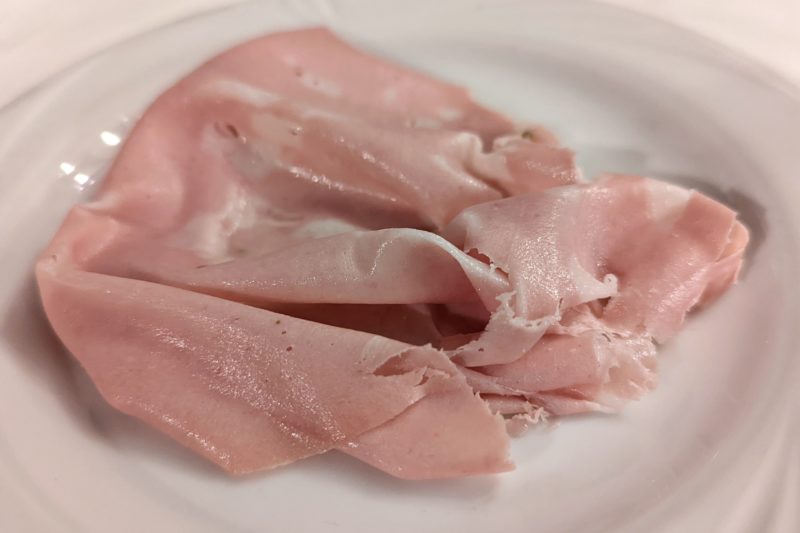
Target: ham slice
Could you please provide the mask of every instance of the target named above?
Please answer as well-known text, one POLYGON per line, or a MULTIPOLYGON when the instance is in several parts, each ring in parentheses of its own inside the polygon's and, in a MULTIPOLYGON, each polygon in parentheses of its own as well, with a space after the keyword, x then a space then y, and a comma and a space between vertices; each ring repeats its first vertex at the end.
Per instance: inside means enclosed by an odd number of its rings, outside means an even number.
MULTIPOLYGON (((460 361, 486 375, 493 384, 508 388, 508 395, 520 394, 558 415, 589 410, 613 411, 655 386, 655 353, 652 340, 663 342, 676 333, 688 312, 697 305, 707 303, 736 278, 748 234, 730 209, 698 193, 636 176, 606 176, 593 183, 552 189, 532 196, 522 195, 469 208, 457 217, 447 230, 452 239, 466 249, 475 250, 509 274, 509 283, 514 295, 514 320, 558 321, 526 349, 511 353, 508 331, 503 342, 487 342, 480 359, 460 361), (520 227, 536 229, 521 232, 520 227)), ((476 390, 497 393, 495 387, 474 383, 476 390)), ((526 339, 517 346, 523 349, 531 339, 526 339)))
POLYGON ((402 479, 433 479, 502 472, 511 468, 508 435, 546 416, 594 410, 613 411, 655 386, 655 345, 676 333, 690 308, 709 303, 736 280, 748 235, 731 210, 699 194, 638 176, 608 176, 584 183, 571 152, 542 127, 516 128, 510 120, 473 102, 464 89, 356 51, 325 29, 309 29, 270 35, 244 44, 213 58, 161 95, 144 114, 125 143, 94 200, 73 209, 36 266, 43 305, 52 326, 110 404, 156 428, 234 474, 268 469, 337 449, 402 479))

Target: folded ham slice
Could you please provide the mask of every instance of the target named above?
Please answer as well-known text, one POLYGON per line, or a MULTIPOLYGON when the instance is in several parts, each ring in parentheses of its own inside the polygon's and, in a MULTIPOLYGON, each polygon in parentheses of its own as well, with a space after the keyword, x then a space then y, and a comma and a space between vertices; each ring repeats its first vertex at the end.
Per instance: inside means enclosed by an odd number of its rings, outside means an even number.
MULTIPOLYGON (((638 176, 604 176, 592 183, 556 188, 470 207, 454 219, 444 234, 464 249, 474 250, 508 275, 514 305, 506 323, 522 326, 503 329, 503 340, 482 343, 481 352, 458 362, 484 373, 495 384, 510 388, 509 394, 520 394, 558 415, 588 410, 612 411, 656 385, 653 340, 661 343, 676 333, 688 312, 699 303, 707 303, 736 278, 748 234, 730 209, 700 194, 638 176), (540 326, 541 322, 549 325, 546 335, 540 326)), ((472 375, 475 390, 496 393, 495 389, 477 383, 472 375)), ((490 326, 483 336, 492 337, 490 326)))
POLYGON ((399 478, 432 479, 501 472, 510 469, 508 434, 549 413, 615 410, 655 385, 655 345, 676 333, 689 309, 711 301, 735 281, 748 235, 731 210, 700 194, 638 176, 606 176, 592 183, 583 182, 571 152, 542 127, 517 128, 506 118, 474 103, 463 89, 356 51, 323 28, 270 35, 241 45, 209 61, 161 95, 144 114, 125 143, 94 200, 74 208, 38 262, 36 271, 44 308, 53 327, 111 405, 150 424, 235 474, 267 469, 331 450, 341 450, 399 478))

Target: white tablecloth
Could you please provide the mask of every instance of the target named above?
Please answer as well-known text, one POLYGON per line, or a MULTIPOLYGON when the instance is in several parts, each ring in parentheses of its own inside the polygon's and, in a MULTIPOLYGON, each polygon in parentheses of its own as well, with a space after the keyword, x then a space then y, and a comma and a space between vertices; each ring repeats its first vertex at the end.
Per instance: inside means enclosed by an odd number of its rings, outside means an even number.
MULTIPOLYGON (((96 51, 144 31, 171 21, 210 9, 234 3, 239 0, 0 0, 0 107, 61 69, 96 51)), ((655 15, 699 31, 766 63, 800 86, 800 0, 606 0, 613 3, 655 15)))

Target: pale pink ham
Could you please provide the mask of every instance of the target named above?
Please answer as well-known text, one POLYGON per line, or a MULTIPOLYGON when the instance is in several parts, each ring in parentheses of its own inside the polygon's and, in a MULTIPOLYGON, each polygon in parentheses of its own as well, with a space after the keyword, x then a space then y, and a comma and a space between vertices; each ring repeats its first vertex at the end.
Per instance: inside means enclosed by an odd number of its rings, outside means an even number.
POLYGON ((500 137, 494 140, 492 153, 487 156, 478 158, 472 163, 476 172, 508 194, 518 194, 543 190, 549 188, 581 182, 580 172, 575 165, 573 153, 569 150, 552 143, 552 133, 540 134, 545 140, 533 142, 526 133, 500 137), (506 171, 498 171, 499 168, 506 171))
POLYGON ((329 237, 310 240, 266 254, 215 264, 190 265, 186 268, 176 268, 166 260, 144 261, 136 248, 120 251, 129 258, 126 274, 262 305, 273 302, 386 304, 445 303, 478 301, 481 296, 493 298, 509 289, 505 278, 435 234, 412 229, 386 229, 373 231, 354 231, 329 237))
POLYGON ((629 339, 610 335, 600 329, 574 336, 566 335, 546 335, 524 356, 513 363, 481 367, 480 372, 492 377, 495 384, 508 387, 537 405, 541 405, 554 414, 567 414, 589 410, 617 410, 629 400, 637 398, 655 386, 655 347, 648 338, 637 337, 629 339))
MULTIPOLYGON (((562 319, 550 327, 551 332, 525 350, 518 350, 531 341, 519 332, 516 357, 512 359, 509 334, 502 342, 485 343, 480 358, 460 360, 489 377, 489 383, 467 376, 479 392, 498 393, 496 386, 506 387, 509 394, 521 394, 558 415, 589 410, 617 410, 627 400, 637 398, 655 385, 655 353, 651 338, 661 343, 675 333, 687 313, 704 298, 713 298, 735 279, 748 234, 730 209, 697 193, 639 177, 609 176, 593 184, 548 190, 534 197, 520 196, 467 209, 454 221, 448 232, 467 249, 473 249, 509 274, 509 281, 515 292, 517 320, 546 320, 554 315, 562 319), (522 226, 537 229, 521 232, 513 229, 522 226)), ((483 337, 490 338, 489 328, 483 337)))
MULTIPOLYGON (((458 403, 462 423, 453 424, 436 438, 452 445, 476 424, 486 425, 482 439, 475 440, 471 449, 444 461, 445 448, 430 457, 435 461, 418 471, 407 467, 402 477, 440 477, 506 470, 509 465, 502 432, 484 404, 476 400, 458 370, 438 351, 408 345, 364 333, 317 324, 204 295, 140 281, 64 269, 56 258, 42 259, 37 270, 45 308, 66 347, 75 352, 104 397, 117 409, 141 418, 234 473, 244 473, 285 464, 342 445, 352 446, 364 433, 403 413, 409 406, 419 403, 415 416, 430 420, 440 419, 443 400, 458 403)), ((376 436, 393 432, 391 427, 380 433, 372 433, 364 448, 371 446, 376 436)))
POLYGON ((601 299, 612 298, 603 316, 612 324, 665 340, 679 327, 686 313, 699 301, 707 287, 716 295, 722 286, 732 282, 747 239, 746 230, 735 218, 735 213, 721 204, 697 193, 644 178, 628 176, 609 176, 594 183, 555 188, 478 205, 465 210, 445 229, 445 236, 464 249, 477 252, 493 266, 506 273, 514 295, 512 307, 518 316, 531 320, 560 314, 571 307, 601 299))
POLYGON ((44 307, 53 327, 111 405, 150 424, 235 474, 267 469, 336 448, 402 479, 431 479, 500 472, 511 468, 507 437, 550 413, 615 410, 655 385, 654 344, 674 335, 689 310, 717 298, 736 278, 748 236, 732 211, 701 195, 644 178, 611 175, 591 184, 582 181, 572 153, 541 127, 521 129, 502 116, 475 104, 463 89, 358 52, 322 28, 271 35, 246 43, 209 61, 160 96, 137 123, 93 201, 73 209, 36 266, 44 307))
POLYGON ((506 280, 437 235, 409 229, 370 233, 363 230, 397 226, 436 227, 468 205, 502 196, 493 186, 468 170, 482 156, 482 141, 513 130, 508 120, 471 102, 463 90, 374 59, 348 47, 323 29, 268 36, 216 58, 160 97, 138 123, 93 202, 75 209, 43 257, 37 271, 46 311, 57 332, 113 405, 142 419, 236 473, 269 468, 338 446, 350 450, 368 430, 371 440, 359 449, 397 474, 391 449, 385 461, 374 439, 397 432, 400 414, 414 405, 409 421, 439 419, 444 401, 460 404, 460 416, 435 437, 440 447, 427 464, 403 469, 402 477, 438 477, 497 472, 509 468, 506 434, 443 353, 357 331, 370 330, 418 342, 439 336, 435 321, 400 304, 480 301, 508 290, 506 280), (392 304, 390 317, 419 317, 402 328, 376 323, 368 312, 353 310, 322 318, 325 308, 296 307, 323 303, 392 304), (296 315, 317 317, 317 324, 174 288, 166 284, 271 307, 296 315), (485 426, 484 438, 456 457, 448 450, 476 424, 485 426), (370 368, 365 356, 386 360, 398 355, 409 368, 370 368), (413 159, 396 151, 414 140, 413 159), (442 270, 441 278, 420 284, 430 272, 442 270), (321 324, 344 321, 350 331, 321 324), (450 203, 435 199, 446 192, 450 203), (186 357, 203 353, 202 361, 186 357))
POLYGON ((257 95, 263 92, 291 96, 297 101, 308 102, 311 106, 329 108, 339 113, 353 113, 371 120, 390 121, 399 124, 426 126, 438 123, 449 129, 475 132, 488 141, 511 130, 511 122, 503 116, 475 104, 463 88, 434 79, 418 72, 367 54, 350 46, 325 29, 314 28, 275 34, 248 42, 214 58, 182 81, 181 85, 193 92, 206 81, 229 83, 232 79, 259 90, 249 94, 257 95))
POLYGON ((427 396, 425 401, 413 406, 391 421, 365 434, 343 450, 347 453, 394 475, 406 479, 428 479, 460 477, 479 472, 494 472, 513 469, 513 464, 506 459, 508 452, 508 443, 502 417, 475 416, 480 409, 489 414, 488 406, 471 392, 461 390, 427 396))
MULTIPOLYGON (((703 299, 710 301, 735 280, 747 240, 747 231, 736 219, 736 213, 723 205, 697 193, 690 193, 677 187, 655 182, 647 182, 639 186, 646 202, 650 223, 629 216, 623 221, 621 216, 615 217, 622 230, 639 237, 636 241, 609 235, 598 236, 600 252, 608 270, 619 276, 621 291, 609 303, 603 317, 611 326, 650 334, 659 342, 666 340, 677 332, 687 312, 703 299)), ((615 184, 637 178, 612 177, 604 180, 603 192, 591 200, 613 209, 630 209, 630 200, 619 195, 615 184)))

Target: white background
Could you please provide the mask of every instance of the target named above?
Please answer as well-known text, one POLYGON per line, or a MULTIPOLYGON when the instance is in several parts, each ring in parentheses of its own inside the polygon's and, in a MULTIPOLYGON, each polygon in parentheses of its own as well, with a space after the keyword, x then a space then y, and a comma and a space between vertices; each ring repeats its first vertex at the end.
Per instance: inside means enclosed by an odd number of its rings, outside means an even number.
MULTIPOLYGON (((0 107, 50 75, 92 53, 141 32, 177 19, 239 1, 235 0, 0 0, 0 107)), ((800 0, 606 0, 612 3, 655 15, 695 30, 720 41, 744 54, 757 58, 800 86, 800 0)), ((309 2, 322 0, 297 0, 309 2)), ((402 1, 395 4, 400 8, 402 1)))

